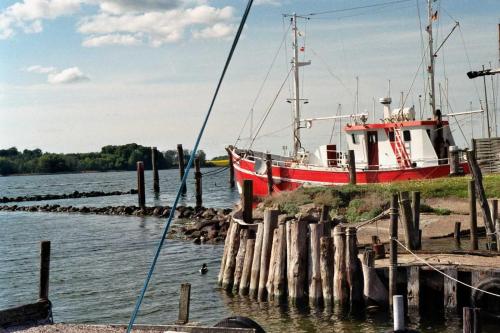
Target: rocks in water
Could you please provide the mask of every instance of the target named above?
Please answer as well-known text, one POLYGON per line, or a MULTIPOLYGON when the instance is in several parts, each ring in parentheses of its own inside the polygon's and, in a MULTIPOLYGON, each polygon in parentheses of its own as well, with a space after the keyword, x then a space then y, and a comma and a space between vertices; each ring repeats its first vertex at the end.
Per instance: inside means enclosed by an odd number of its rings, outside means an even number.
POLYGON ((28 196, 8 197, 4 197, 0 198, 0 203, 19 202, 38 201, 42 201, 64 199, 68 199, 90 197, 96 197, 109 196, 122 195, 137 194, 137 189, 132 189, 128 191, 115 191, 109 192, 99 191, 83 192, 75 191, 69 194, 54 194, 38 195, 28 196))

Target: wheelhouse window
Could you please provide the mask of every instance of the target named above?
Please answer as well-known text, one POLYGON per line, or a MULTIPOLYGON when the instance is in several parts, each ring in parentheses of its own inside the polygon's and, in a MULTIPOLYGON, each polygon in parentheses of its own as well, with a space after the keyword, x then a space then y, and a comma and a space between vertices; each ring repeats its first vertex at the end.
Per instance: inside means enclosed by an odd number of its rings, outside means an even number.
POLYGON ((393 130, 392 130, 388 132, 389 141, 392 142, 396 141, 395 140, 395 135, 393 130))
POLYGON ((405 142, 411 141, 411 134, 409 130, 405 130, 404 132, 403 130, 403 137, 405 142))
POLYGON ((353 144, 357 144, 356 135, 355 134, 351 134, 353 144))

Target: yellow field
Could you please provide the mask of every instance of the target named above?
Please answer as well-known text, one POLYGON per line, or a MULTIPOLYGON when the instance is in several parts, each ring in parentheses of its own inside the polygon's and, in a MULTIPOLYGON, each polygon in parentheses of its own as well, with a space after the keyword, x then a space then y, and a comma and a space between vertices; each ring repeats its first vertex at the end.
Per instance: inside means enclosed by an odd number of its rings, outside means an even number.
POLYGON ((218 167, 224 167, 229 165, 229 160, 227 159, 223 160, 213 160, 207 161, 210 163, 218 167))

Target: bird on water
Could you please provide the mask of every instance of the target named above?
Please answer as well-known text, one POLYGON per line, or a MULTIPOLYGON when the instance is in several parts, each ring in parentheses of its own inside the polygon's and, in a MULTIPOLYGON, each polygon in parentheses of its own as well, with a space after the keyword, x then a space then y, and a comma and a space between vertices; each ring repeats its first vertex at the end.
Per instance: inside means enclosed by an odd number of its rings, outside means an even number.
POLYGON ((201 275, 202 274, 206 274, 208 272, 208 268, 206 264, 204 263, 199 271, 201 275))

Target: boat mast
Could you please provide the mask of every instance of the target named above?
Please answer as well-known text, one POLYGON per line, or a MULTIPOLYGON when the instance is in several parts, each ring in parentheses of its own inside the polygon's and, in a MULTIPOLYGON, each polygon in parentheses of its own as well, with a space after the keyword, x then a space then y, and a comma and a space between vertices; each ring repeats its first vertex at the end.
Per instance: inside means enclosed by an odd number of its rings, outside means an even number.
POLYGON ((300 137, 300 111, 299 76, 299 70, 298 47, 298 37, 297 20, 297 16, 295 12, 292 18, 293 22, 293 26, 292 30, 293 36, 293 46, 294 54, 292 62, 293 63, 294 79, 294 118, 293 137, 294 141, 293 156, 297 156, 297 154, 301 146, 300 137))
POLYGON ((433 38, 432 25, 434 15, 433 11, 432 2, 435 0, 428 0, 428 24, 427 28, 429 48, 430 61, 428 69, 429 78, 430 82, 430 104, 432 113, 434 118, 436 118, 435 88, 434 67, 434 61, 433 38))

